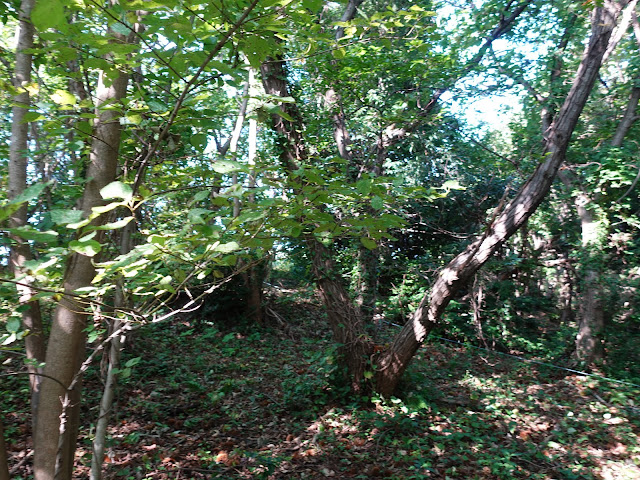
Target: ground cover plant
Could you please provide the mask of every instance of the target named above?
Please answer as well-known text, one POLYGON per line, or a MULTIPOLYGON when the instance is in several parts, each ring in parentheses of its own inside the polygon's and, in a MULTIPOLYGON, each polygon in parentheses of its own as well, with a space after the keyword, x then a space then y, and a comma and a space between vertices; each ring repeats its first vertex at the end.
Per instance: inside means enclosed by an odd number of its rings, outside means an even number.
POLYGON ((1 379, 0 480, 16 476, 36 480, 131 478, 283 477, 602 478, 637 474, 636 401, 640 375, 640 249, 639 145, 640 39, 639 0, 389 0, 0 0, 0 375, 1 379))
MULTIPOLYGON (((131 369, 123 371, 107 442, 104 479, 192 479, 225 478, 275 479, 299 478, 480 479, 555 479, 632 480, 640 476, 640 411, 635 403, 639 388, 548 367, 462 345, 433 340, 415 360, 396 397, 390 399, 353 397, 340 379, 339 368, 318 304, 307 297, 280 307, 281 321, 260 329, 232 328, 221 330, 213 324, 194 325, 187 321, 147 328, 133 336, 122 362, 131 369)), ((30 469, 24 460, 31 450, 29 409, 21 401, 21 391, 29 388, 24 377, 5 378, 2 405, 6 415, 5 428, 14 479, 30 479, 30 469)), ((77 478, 88 478, 92 431, 96 407, 84 409, 79 449, 76 456, 77 478)), ((87 374, 88 386, 99 381, 98 366, 87 374)), ((84 405, 95 406, 98 399, 89 397, 84 405)))

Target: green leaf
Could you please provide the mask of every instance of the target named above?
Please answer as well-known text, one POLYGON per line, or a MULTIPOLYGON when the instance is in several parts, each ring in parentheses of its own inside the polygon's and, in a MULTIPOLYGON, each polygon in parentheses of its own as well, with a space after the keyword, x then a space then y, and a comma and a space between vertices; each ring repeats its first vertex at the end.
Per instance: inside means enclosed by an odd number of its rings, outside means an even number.
POLYGON ((237 261, 237 255, 225 255, 219 263, 221 265, 228 266, 232 266, 236 265, 237 261))
POLYGON ((197 148, 201 148, 202 149, 206 147, 208 143, 208 137, 206 134, 202 133, 197 133, 199 134, 195 134, 190 137, 190 141, 191 145, 197 148))
POLYGON ((26 189, 13 199, 10 203, 17 204, 23 203, 31 200, 38 197, 41 193, 51 182, 45 183, 40 183, 32 185, 26 189))
POLYGON ((122 23, 116 22, 109 26, 110 30, 118 34, 125 36, 131 33, 131 29, 122 23))
POLYGON ((335 49, 332 52, 333 57, 337 59, 341 59, 345 57, 346 56, 346 52, 345 48, 341 48, 343 47, 335 49))
POLYGON ((153 244, 163 246, 165 245, 168 239, 166 236, 165 236, 153 234, 148 237, 148 241, 153 244))
POLYGON ((381 197, 377 196, 373 196, 371 200, 371 206, 376 210, 380 210, 384 207, 384 203, 381 197))
POLYGON ((135 218, 131 216, 132 217, 126 217, 120 220, 102 225, 94 228, 96 229, 94 230, 114 230, 119 229, 125 226, 129 223, 135 218))
POLYGON ((377 243, 373 240, 371 238, 365 237, 361 237, 360 240, 363 245, 366 249, 373 250, 377 248, 377 243))
POLYGON ((211 212, 207 209, 199 208, 194 208, 189 211, 187 216, 190 222, 196 224, 206 224, 206 221, 201 217, 211 212))
POLYGON ((143 118, 141 114, 137 113, 128 113, 125 118, 128 124, 137 125, 138 125, 142 122, 143 118))
POLYGON ((50 96, 51 100, 55 103, 62 106, 71 106, 76 104, 77 100, 75 96, 69 92, 65 90, 58 89, 50 96))
POLYGON ((25 227, 9 228, 8 227, 7 231, 26 240, 45 243, 51 242, 56 240, 58 235, 57 232, 52 231, 48 231, 42 232, 37 230, 30 226, 23 226, 25 227))
POLYGON ((240 247, 240 246, 237 242, 233 241, 232 242, 221 244, 215 247, 215 251, 223 253, 230 253, 234 251, 237 251, 240 247))
POLYGON ((367 195, 370 193, 372 184, 372 180, 369 178, 364 178, 356 182, 356 190, 362 195, 367 195))
POLYGON ((135 366, 140 363, 140 362, 142 358, 140 357, 136 357, 129 360, 125 363, 125 367, 130 368, 135 366))
POLYGON ((126 201, 130 201, 133 195, 133 191, 131 187, 125 183, 118 181, 114 181, 116 182, 112 182, 100 190, 100 193, 103 199, 117 198, 121 198, 126 201))
POLYGON ((323 4, 323 0, 303 0, 302 2, 302 6, 312 12, 316 12, 320 9, 323 4))
POLYGON ((235 220, 237 223, 252 222, 259 220, 263 218, 267 215, 267 212, 263 210, 264 211, 251 211, 243 213, 238 217, 235 220))
POLYGON ((154 112, 157 113, 162 113, 168 110, 166 104, 156 100, 150 100, 146 102, 148 107, 154 112))
POLYGON ((40 113, 38 112, 27 112, 23 117, 21 124, 24 124, 41 120, 46 118, 40 113))
MULTIPOLYGON (((122 206, 122 202, 113 202, 106 205, 93 207, 92 210, 91 218, 94 218, 101 214, 108 212, 120 206, 122 206)), ((73 228, 69 224, 68 227, 73 228)))
POLYGON ((11 318, 7 321, 6 326, 6 330, 10 333, 17 333, 19 330, 21 325, 21 321, 19 319, 15 318, 11 318))
POLYGON ((213 170, 218 173, 224 174, 233 172, 241 170, 242 166, 238 162, 234 161, 226 160, 219 160, 214 162, 212 166, 213 170))
POLYGON ((48 0, 37 2, 31 13, 31 20, 38 31, 44 31, 50 28, 57 28, 62 31, 65 31, 67 26, 67 20, 65 15, 63 3, 59 0, 48 0))
POLYGON ((69 248, 74 251, 85 256, 92 257, 99 253, 101 249, 100 243, 94 240, 89 240, 85 242, 74 240, 69 243, 69 248))
POLYGON ((466 188, 461 185, 460 184, 457 180, 448 180, 439 188, 446 190, 465 190, 466 188))
POLYGON ((71 209, 59 210, 51 210, 50 215, 53 222, 58 225, 65 225, 71 223, 76 223, 82 220, 83 213, 81 210, 71 209))
POLYGON ((192 204, 203 200, 209 197, 210 193, 209 191, 205 190, 204 190, 195 194, 192 200, 192 204))

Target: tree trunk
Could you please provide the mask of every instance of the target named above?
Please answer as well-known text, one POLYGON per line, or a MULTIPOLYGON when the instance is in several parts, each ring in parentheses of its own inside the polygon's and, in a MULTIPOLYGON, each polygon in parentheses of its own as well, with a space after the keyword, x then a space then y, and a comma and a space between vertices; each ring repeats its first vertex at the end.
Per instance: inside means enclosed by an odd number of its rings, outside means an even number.
POLYGON ((339 354, 343 358, 350 375, 351 387, 354 392, 359 392, 363 390, 362 383, 365 371, 372 352, 372 345, 365 334, 364 324, 359 310, 354 305, 340 277, 337 276, 335 263, 331 251, 310 234, 305 239, 312 258, 312 273, 316 280, 321 297, 333 334, 333 339, 339 346, 339 354))
MULTIPOLYGON (((593 195, 586 191, 586 187, 578 184, 579 180, 568 173, 560 177, 569 189, 582 191, 576 196, 574 201, 580 222, 582 243, 581 250, 580 286, 581 290, 580 315, 578 319, 578 332, 576 338, 576 359, 588 365, 603 359, 604 349, 601 336, 605 325, 603 298, 604 294, 602 272, 602 253, 607 235, 607 229, 603 224, 605 220, 602 213, 598 212, 596 204, 597 198, 593 195)), ((627 106, 610 143, 612 147, 617 148, 621 146, 626 135, 636 119, 635 113, 640 99, 640 88, 633 86, 627 106)), ((611 45, 607 51, 612 51, 611 45)))
MULTIPOLYGON (((30 96, 28 90, 24 88, 31 80, 32 55, 26 51, 33 48, 33 40, 34 30, 30 20, 31 11, 35 4, 35 0, 22 0, 19 14, 18 43, 16 54, 14 87, 20 92, 13 98, 14 105, 12 109, 12 127, 9 166, 9 186, 8 199, 13 199, 25 190, 27 184, 28 148, 28 134, 29 124, 23 121, 24 116, 28 111, 30 104, 30 96)), ((12 236, 13 242, 10 255, 10 265, 14 275, 22 283, 18 287, 21 304, 28 304, 22 315, 23 327, 30 332, 25 341, 27 358, 32 362, 28 366, 30 377, 32 421, 35 423, 42 369, 36 365, 44 362, 45 346, 40 304, 32 299, 34 292, 30 286, 34 280, 23 272, 24 263, 32 258, 29 243, 18 236, 12 236)), ((20 207, 9 219, 10 228, 18 228, 27 225, 27 204, 20 207)))
POLYGON ((558 267, 559 271, 558 277, 559 281, 560 322, 561 325, 566 325, 574 321, 573 303, 574 291, 574 287, 571 272, 571 266, 568 252, 566 251, 561 252, 562 260, 558 267))
MULTIPOLYGON (((101 480, 106 440, 107 429, 111 415, 117 382, 116 371, 120 366, 120 360, 122 347, 126 338, 124 332, 116 334, 123 326, 123 321, 115 317, 111 322, 108 332, 112 338, 109 345, 107 371, 104 382, 104 388, 99 410, 99 414, 96 423, 96 429, 93 444, 93 454, 91 463, 90 480, 101 480)), ((120 247, 120 255, 127 255, 133 248, 133 235, 135 231, 135 222, 130 222, 121 230, 120 247)), ((114 303, 114 311, 128 307, 123 278, 118 278, 114 303)), ((134 187, 136 192, 144 171, 143 165, 134 187)))
POLYGON ((378 257, 376 252, 368 249, 359 244, 358 249, 357 265, 358 267, 358 282, 356 288, 356 302, 360 309, 365 324, 371 323, 374 318, 378 293, 378 257))
POLYGON ((564 160, 571 136, 597 77, 621 5, 610 0, 605 0, 603 7, 596 7, 592 14, 592 33, 570 90, 558 114, 545 134, 542 161, 512 201, 498 211, 490 222, 484 234, 457 256, 440 272, 430 292, 424 296, 416 312, 395 339, 389 349, 382 353, 377 362, 376 388, 384 397, 392 394, 399 380, 418 348, 438 321, 452 298, 472 277, 497 250, 509 238, 522 226, 535 211, 548 192, 559 168, 564 160))
MULTIPOLYGON (((72 476, 75 447, 79 422, 79 410, 81 381, 74 382, 84 357, 86 339, 84 332, 87 316, 87 305, 70 295, 65 295, 54 312, 53 322, 46 356, 45 377, 42 383, 40 405, 34 441, 34 467, 36 480, 70 480, 72 476), (76 385, 69 391, 73 381, 76 385)), ((129 76, 123 72, 106 87, 102 73, 97 90, 96 118, 87 174, 87 182, 81 204, 85 216, 89 215, 94 207, 104 204, 99 190, 116 179, 121 131, 119 120, 121 113, 112 107, 125 96, 129 76), (101 108, 106 103, 109 108, 101 108)), ((96 272, 90 257, 75 252, 69 259, 64 279, 64 291, 70 294, 79 288, 90 286, 96 272)), ((95 223, 105 221, 100 216, 95 223)))
MULTIPOLYGON (((354 392, 362 392, 362 383, 366 366, 373 348, 365 334, 364 327, 360 313, 353 303, 335 264, 331 250, 311 234, 307 234, 303 237, 310 253, 313 273, 333 332, 334 341, 340 345, 339 352, 347 367, 351 378, 351 387, 354 392)), ((290 121, 278 115, 272 116, 273 128, 280 136, 281 160, 291 176, 308 158, 306 147, 301 134, 304 126, 300 112, 295 104, 288 103, 280 106, 293 121, 290 121)), ((286 71, 283 60, 266 60, 261 67, 263 85, 267 94, 283 97, 289 96, 286 71)))

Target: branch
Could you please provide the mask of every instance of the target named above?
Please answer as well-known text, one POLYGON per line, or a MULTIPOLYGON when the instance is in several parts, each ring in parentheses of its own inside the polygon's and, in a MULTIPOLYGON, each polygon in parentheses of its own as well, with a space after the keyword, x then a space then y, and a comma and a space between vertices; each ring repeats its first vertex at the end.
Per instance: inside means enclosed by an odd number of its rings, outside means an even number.
POLYGON ((532 84, 528 81, 521 75, 514 74, 505 69, 500 62, 492 48, 489 48, 490 54, 496 62, 498 71, 515 82, 520 85, 532 95, 539 104, 543 104, 547 99, 534 88, 532 84))
MULTIPOLYGON (((635 24, 637 24, 637 19, 635 11, 636 5, 638 4, 638 0, 631 0, 623 12, 621 18, 620 22, 613 33, 603 59, 603 64, 606 63, 609 58, 624 35, 627 31, 633 19, 635 19, 635 24)), ((634 26, 634 32, 636 27, 634 26)))

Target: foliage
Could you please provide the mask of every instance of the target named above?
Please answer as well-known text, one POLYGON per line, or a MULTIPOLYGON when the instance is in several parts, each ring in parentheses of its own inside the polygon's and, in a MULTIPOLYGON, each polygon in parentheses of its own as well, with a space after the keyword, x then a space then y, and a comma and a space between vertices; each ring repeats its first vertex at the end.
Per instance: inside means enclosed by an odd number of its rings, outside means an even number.
MULTIPOLYGON (((14 55, 8 31, 17 25, 15 2, 0 2, 1 99, 0 184, 7 185, 12 96, 28 90, 31 101, 25 119, 30 131, 26 189, 11 201, 0 188, 0 351, 7 380, 1 410, 9 415, 5 431, 13 457, 24 450, 27 387, 21 355, 29 331, 19 322, 24 309, 14 282, 31 282, 43 310, 46 336, 65 288, 68 261, 78 255, 90 258, 95 277, 74 294, 91 317, 86 331, 94 361, 113 319, 124 320, 134 344, 116 370, 122 414, 109 441, 110 474, 123 478, 171 476, 178 467, 187 475, 228 477, 233 470, 254 478, 280 478, 317 461, 323 476, 411 478, 596 478, 608 468, 596 453, 618 467, 618 457, 637 462, 636 390, 575 376, 565 378, 496 360, 494 372, 468 350, 431 346, 408 372, 396 398, 374 398, 371 406, 351 396, 337 351, 350 346, 329 344, 314 297, 310 240, 324 243, 338 267, 330 280, 349 284, 351 298, 362 301, 362 251, 371 258, 375 327, 368 325, 375 353, 393 341, 391 330, 411 317, 440 269, 486 229, 498 206, 509 200, 542 159, 540 111, 558 109, 588 34, 588 2, 532 3, 491 48, 485 42, 515 5, 509 0, 459 4, 437 1, 363 2, 353 19, 342 20, 344 4, 306 0, 266 0, 232 3, 164 0, 99 3, 82 0, 38 1, 31 19, 36 31, 31 84, 13 84, 14 55), (94 208, 82 211, 81 200, 93 182, 87 176, 99 116, 111 111, 120 126, 118 178, 100 191, 94 208), (514 93, 522 104, 506 131, 493 131, 491 122, 476 128, 466 110, 476 99, 514 93), (283 139, 272 131, 268 121, 286 121, 295 128, 306 155, 293 167, 282 164, 283 139), (281 59, 287 64, 287 96, 266 94, 260 86, 260 68, 281 59), (257 327, 248 317, 251 272, 268 293, 263 305, 267 328, 257 327), (100 105, 95 98, 98 84, 111 85, 124 71, 131 75, 125 99, 100 105), (14 279, 8 254, 18 238, 27 242, 33 256, 14 279), (349 134, 345 154, 336 143, 337 118, 349 134), (8 218, 25 207, 29 224, 12 229, 8 218), (124 465, 122 451, 140 449, 131 465, 124 465), (464 396, 463 404, 451 403, 451 394, 464 396)), ((606 355, 594 371, 638 384, 640 374, 631 359, 639 344, 637 143, 610 144, 638 77, 637 47, 629 34, 623 37, 589 102, 567 154, 568 185, 557 185, 521 234, 508 241, 451 304, 433 336, 566 365, 578 326, 563 307, 580 314, 590 272, 598 273, 599 298, 606 306, 606 355), (596 235, 587 242, 579 221, 582 207, 596 218, 596 235)), ((99 373, 94 363, 88 369, 87 411, 98 403, 99 373)), ((625 138, 637 137, 637 121, 625 138)), ((90 457, 83 444, 80 459, 90 457)))

